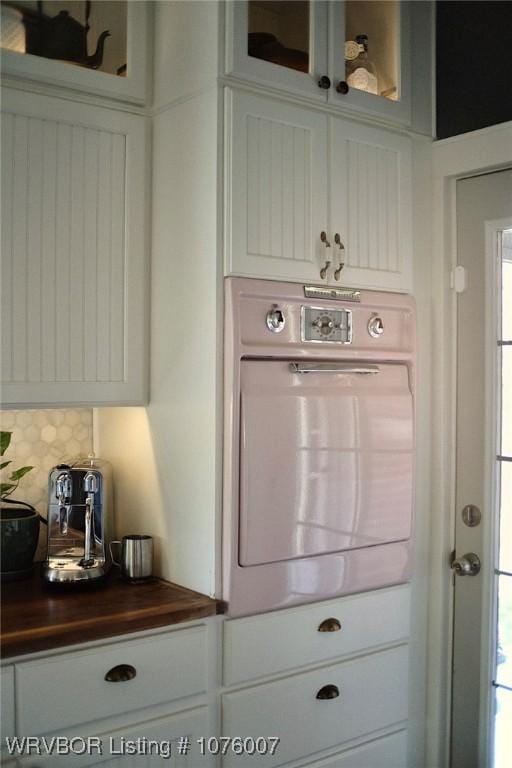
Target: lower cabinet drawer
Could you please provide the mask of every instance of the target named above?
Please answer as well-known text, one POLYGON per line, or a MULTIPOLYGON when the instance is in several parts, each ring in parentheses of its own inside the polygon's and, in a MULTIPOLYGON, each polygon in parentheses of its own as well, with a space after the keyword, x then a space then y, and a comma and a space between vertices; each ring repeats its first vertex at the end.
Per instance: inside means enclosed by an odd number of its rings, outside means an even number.
POLYGON ((307 762, 308 768, 407 768, 407 731, 401 731, 345 751, 334 756, 313 763, 307 762))
POLYGON ((260 768, 282 764, 405 721, 407 717, 408 665, 408 646, 396 648, 247 689, 223 695, 223 735, 230 737, 280 737, 280 742, 274 756, 246 755, 242 758, 229 754, 225 756, 223 766, 227 768, 240 763, 260 768), (321 698, 330 695, 334 698, 321 698))
POLYGON ((0 728, 0 734, 2 738, 1 748, 3 751, 4 745, 4 736, 14 736, 14 670, 13 666, 7 666, 0 670, 0 728))
POLYGON ((388 644, 406 641, 409 635, 410 607, 410 586, 405 585, 394 587, 250 617, 230 620, 224 622, 224 685, 230 685, 325 661, 353 653, 358 653, 388 644), (328 628, 332 631, 320 631, 328 628))
POLYGON ((36 754, 34 748, 31 755, 22 756, 16 764, 19 768, 87 768, 94 766, 105 768, 186 768, 208 767, 207 758, 201 756, 197 740, 205 735, 208 721, 206 707, 198 707, 187 711, 128 726, 108 733, 99 733, 81 726, 68 733, 69 738, 70 752, 66 754, 66 746, 64 742, 51 747, 49 753, 41 742, 41 754, 36 754), (187 755, 179 755, 180 750, 190 742, 190 747, 187 755))
POLYGON ((204 625, 137 640, 115 643, 80 652, 71 652, 57 656, 16 665, 16 685, 17 729, 18 735, 45 734, 63 730, 78 723, 84 723, 201 693, 206 690, 207 672, 206 630, 204 625), (119 671, 136 675, 130 679, 115 680, 119 671), (114 681, 107 681, 105 677, 110 671, 114 681))

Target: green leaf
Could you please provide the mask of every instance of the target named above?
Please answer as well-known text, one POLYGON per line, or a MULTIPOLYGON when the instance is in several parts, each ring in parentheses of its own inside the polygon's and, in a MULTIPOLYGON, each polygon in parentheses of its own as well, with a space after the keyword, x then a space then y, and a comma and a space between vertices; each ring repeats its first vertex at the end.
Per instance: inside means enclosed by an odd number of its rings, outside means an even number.
POLYGON ((6 461, 1 463, 0 464, 0 470, 4 469, 6 467, 13 462, 9 461, 6 461))
POLYGON ((11 441, 12 432, 6 431, 0 431, 0 456, 3 456, 5 452, 9 446, 11 441))
POLYGON ((17 482, 24 476, 33 469, 33 466, 24 466, 12 472, 9 479, 12 481, 17 482))
POLYGON ((17 484, 7 483, 0 483, 0 497, 4 497, 9 495, 17 486, 17 484))

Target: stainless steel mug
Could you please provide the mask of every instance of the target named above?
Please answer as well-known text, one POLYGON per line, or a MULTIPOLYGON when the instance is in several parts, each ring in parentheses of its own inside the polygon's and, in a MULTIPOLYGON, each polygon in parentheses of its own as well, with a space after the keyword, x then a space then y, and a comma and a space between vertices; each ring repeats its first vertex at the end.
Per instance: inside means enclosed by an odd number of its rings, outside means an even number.
POLYGON ((113 562, 121 568, 121 573, 124 578, 131 581, 136 581, 148 579, 152 576, 153 538, 148 535, 131 534, 123 537, 121 541, 112 541, 110 544, 110 550, 113 562), (120 561, 115 559, 113 551, 113 545, 119 545, 121 549, 120 561))

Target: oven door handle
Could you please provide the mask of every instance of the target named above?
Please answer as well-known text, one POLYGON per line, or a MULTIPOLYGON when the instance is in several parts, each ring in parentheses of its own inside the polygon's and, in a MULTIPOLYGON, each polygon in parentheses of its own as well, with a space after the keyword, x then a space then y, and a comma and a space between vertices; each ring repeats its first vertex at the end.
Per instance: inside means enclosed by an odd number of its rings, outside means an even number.
POLYGON ((312 364, 296 362, 289 363, 289 370, 293 373, 303 374, 310 373, 323 373, 354 374, 361 375, 376 374, 380 373, 380 369, 378 365, 366 364, 361 365, 346 363, 338 363, 312 364))

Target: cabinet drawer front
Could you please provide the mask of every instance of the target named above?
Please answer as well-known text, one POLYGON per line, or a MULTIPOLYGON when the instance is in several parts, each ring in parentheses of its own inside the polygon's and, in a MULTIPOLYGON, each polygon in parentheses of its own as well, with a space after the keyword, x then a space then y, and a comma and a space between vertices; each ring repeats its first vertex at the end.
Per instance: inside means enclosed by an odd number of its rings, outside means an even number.
POLYGON ((401 731, 362 745, 321 761, 313 763, 308 763, 309 768, 406 768, 407 748, 407 731, 401 731))
POLYGON ((334 658, 406 639, 409 634, 409 614, 410 588, 407 585, 368 593, 262 615, 224 622, 224 684, 230 685, 334 658), (330 619, 335 619, 341 628, 336 631, 319 631, 320 624, 330 619))
MULTIPOLYGON (((100 765, 104 768, 141 768, 193 768, 208 759, 199 755, 199 746, 196 741, 207 733, 207 707, 198 707, 187 711, 135 724, 131 723, 125 727, 104 733, 98 733, 96 729, 80 727, 74 729, 65 735, 70 739, 76 739, 70 746, 75 751, 71 754, 65 754, 65 748, 60 755, 56 747, 47 754, 43 741, 40 755, 34 754, 24 756, 16 766, 23 766, 27 768, 67 768, 71 765, 75 768, 83 768, 100 765), (191 743, 189 755, 180 757, 178 748, 181 737, 189 738, 191 743)), ((205 761, 204 768, 209 765, 205 761)))
POLYGON ((1 669, 0 688, 0 704, 1 708, 0 713, 1 715, 0 720, 1 724, 2 748, 5 746, 4 737, 14 735, 14 668, 10 666, 1 669))
MULTIPOLYGON (((276 736, 281 739, 275 756, 265 758, 265 766, 276 766, 401 722, 407 718, 408 646, 401 647, 230 694, 223 696, 223 735, 247 737, 276 736), (317 694, 329 686, 340 694, 335 698, 318 699, 317 694)), ((246 756, 243 760, 245 765, 261 766, 261 756, 246 756)), ((225 768, 237 764, 237 756, 227 755, 224 764, 225 768)))
POLYGON ((23 663, 16 666, 18 729, 20 735, 41 734, 62 730, 77 723, 83 723, 200 693, 206 690, 206 627, 178 631, 152 639, 113 644, 79 653, 71 653, 49 659, 23 663), (136 676, 131 679, 118 682, 105 681, 105 674, 119 665, 126 665, 136 669, 136 676))

